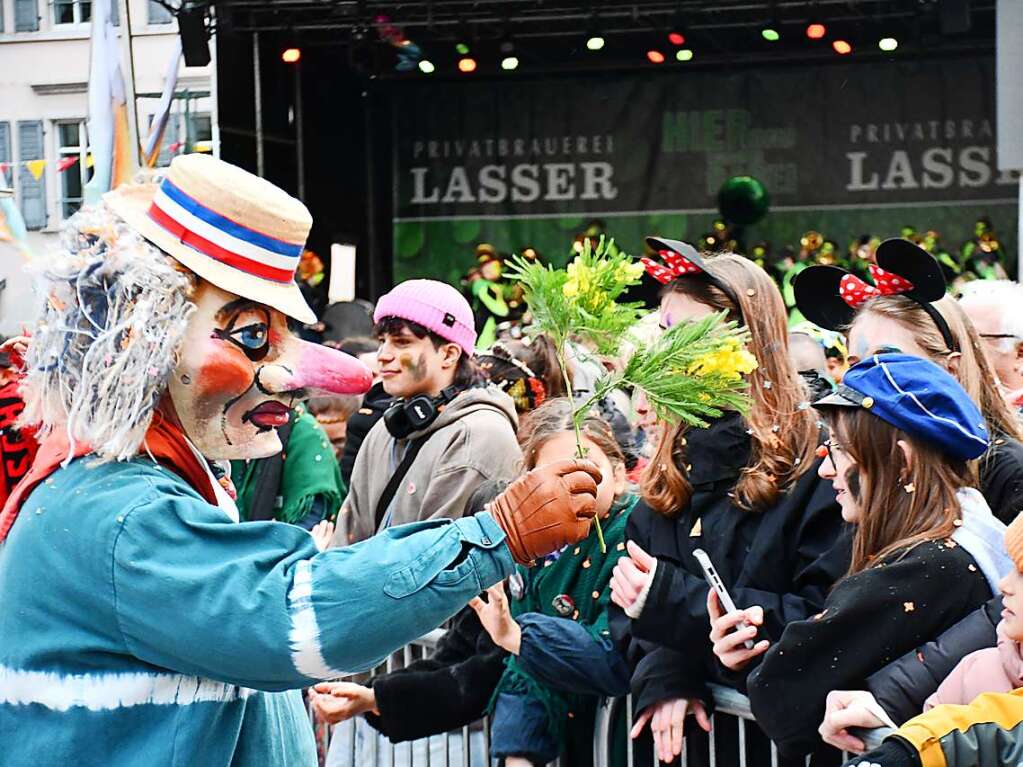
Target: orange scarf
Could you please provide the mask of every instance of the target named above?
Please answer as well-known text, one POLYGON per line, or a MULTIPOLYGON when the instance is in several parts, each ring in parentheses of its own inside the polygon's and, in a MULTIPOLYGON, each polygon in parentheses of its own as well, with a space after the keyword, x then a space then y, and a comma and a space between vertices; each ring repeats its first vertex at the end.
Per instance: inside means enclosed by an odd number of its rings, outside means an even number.
MULTIPOLYGON (((139 452, 140 455, 152 455, 160 465, 176 473, 183 479, 210 504, 217 505, 217 500, 207 468, 203 465, 189 446, 182 430, 157 413, 154 417, 139 452)), ((23 502, 36 486, 56 471, 67 458, 69 451, 69 442, 65 431, 55 430, 41 443, 31 468, 15 488, 0 513, 0 544, 5 540, 19 513, 23 502)), ((92 448, 85 444, 76 444, 73 457, 77 458, 92 452, 92 448)))

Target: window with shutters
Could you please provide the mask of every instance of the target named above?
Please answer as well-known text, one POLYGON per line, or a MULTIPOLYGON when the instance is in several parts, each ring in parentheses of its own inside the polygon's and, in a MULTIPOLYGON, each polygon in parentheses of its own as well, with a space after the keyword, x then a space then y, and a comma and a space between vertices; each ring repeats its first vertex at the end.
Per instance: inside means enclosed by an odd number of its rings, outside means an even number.
POLYGON ((57 161, 56 168, 60 186, 59 212, 62 219, 70 217, 81 207, 85 185, 92 177, 93 169, 88 167, 86 121, 75 121, 59 122, 55 124, 58 144, 56 153, 57 161))
POLYGON ((148 23, 151 25, 168 24, 172 22, 174 17, 172 12, 169 7, 176 7, 180 4, 172 0, 165 0, 161 3, 156 0, 149 0, 147 4, 148 18, 148 23))
POLYGON ((15 0, 14 4, 15 16, 15 32, 24 32, 37 31, 39 28, 39 8, 38 4, 39 0, 15 0))
POLYGON ((91 8, 92 4, 90 0, 53 0, 53 10, 54 18, 53 23, 56 25, 79 24, 87 23, 91 18, 91 8))
POLYGON ((23 121, 17 123, 18 196, 26 228, 36 230, 44 228, 47 224, 47 212, 44 169, 31 161, 45 159, 43 122, 39 121, 23 121))

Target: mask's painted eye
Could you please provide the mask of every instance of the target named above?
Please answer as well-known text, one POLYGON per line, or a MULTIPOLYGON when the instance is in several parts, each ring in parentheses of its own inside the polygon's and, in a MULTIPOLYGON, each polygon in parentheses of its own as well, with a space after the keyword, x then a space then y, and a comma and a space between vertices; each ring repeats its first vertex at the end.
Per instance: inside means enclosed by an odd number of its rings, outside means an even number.
POLYGON ((268 326, 264 323, 257 322, 231 331, 225 335, 226 339, 238 346, 249 358, 255 361, 263 358, 269 350, 269 339, 268 326))

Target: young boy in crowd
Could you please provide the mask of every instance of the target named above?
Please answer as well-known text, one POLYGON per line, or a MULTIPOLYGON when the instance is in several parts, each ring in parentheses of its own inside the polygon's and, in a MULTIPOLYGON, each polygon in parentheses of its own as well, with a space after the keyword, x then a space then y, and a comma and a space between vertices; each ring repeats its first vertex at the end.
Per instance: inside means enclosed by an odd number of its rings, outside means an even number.
POLYGON ((379 300, 374 315, 375 333, 379 342, 378 369, 385 392, 397 400, 367 434, 354 463, 348 496, 340 513, 333 545, 345 545, 365 539, 391 526, 433 518, 460 518, 473 491, 485 480, 514 478, 520 453, 515 436, 517 418, 512 398, 494 387, 478 386, 473 354, 476 338, 473 315, 467 301, 451 285, 431 280, 411 280, 400 284, 379 300))

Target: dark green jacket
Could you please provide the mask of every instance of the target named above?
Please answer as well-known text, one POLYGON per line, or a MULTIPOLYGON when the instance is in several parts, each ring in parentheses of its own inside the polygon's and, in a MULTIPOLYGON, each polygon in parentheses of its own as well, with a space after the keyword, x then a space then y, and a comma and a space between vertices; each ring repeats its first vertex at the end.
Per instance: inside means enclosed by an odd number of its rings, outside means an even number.
POLYGON ((291 416, 291 431, 280 455, 251 461, 232 461, 232 479, 238 494, 237 501, 240 517, 243 521, 252 518, 250 514, 262 473, 267 470, 270 462, 284 460, 274 500, 274 520, 298 525, 309 529, 322 519, 335 516, 347 492, 331 444, 315 419, 300 404, 291 416))

